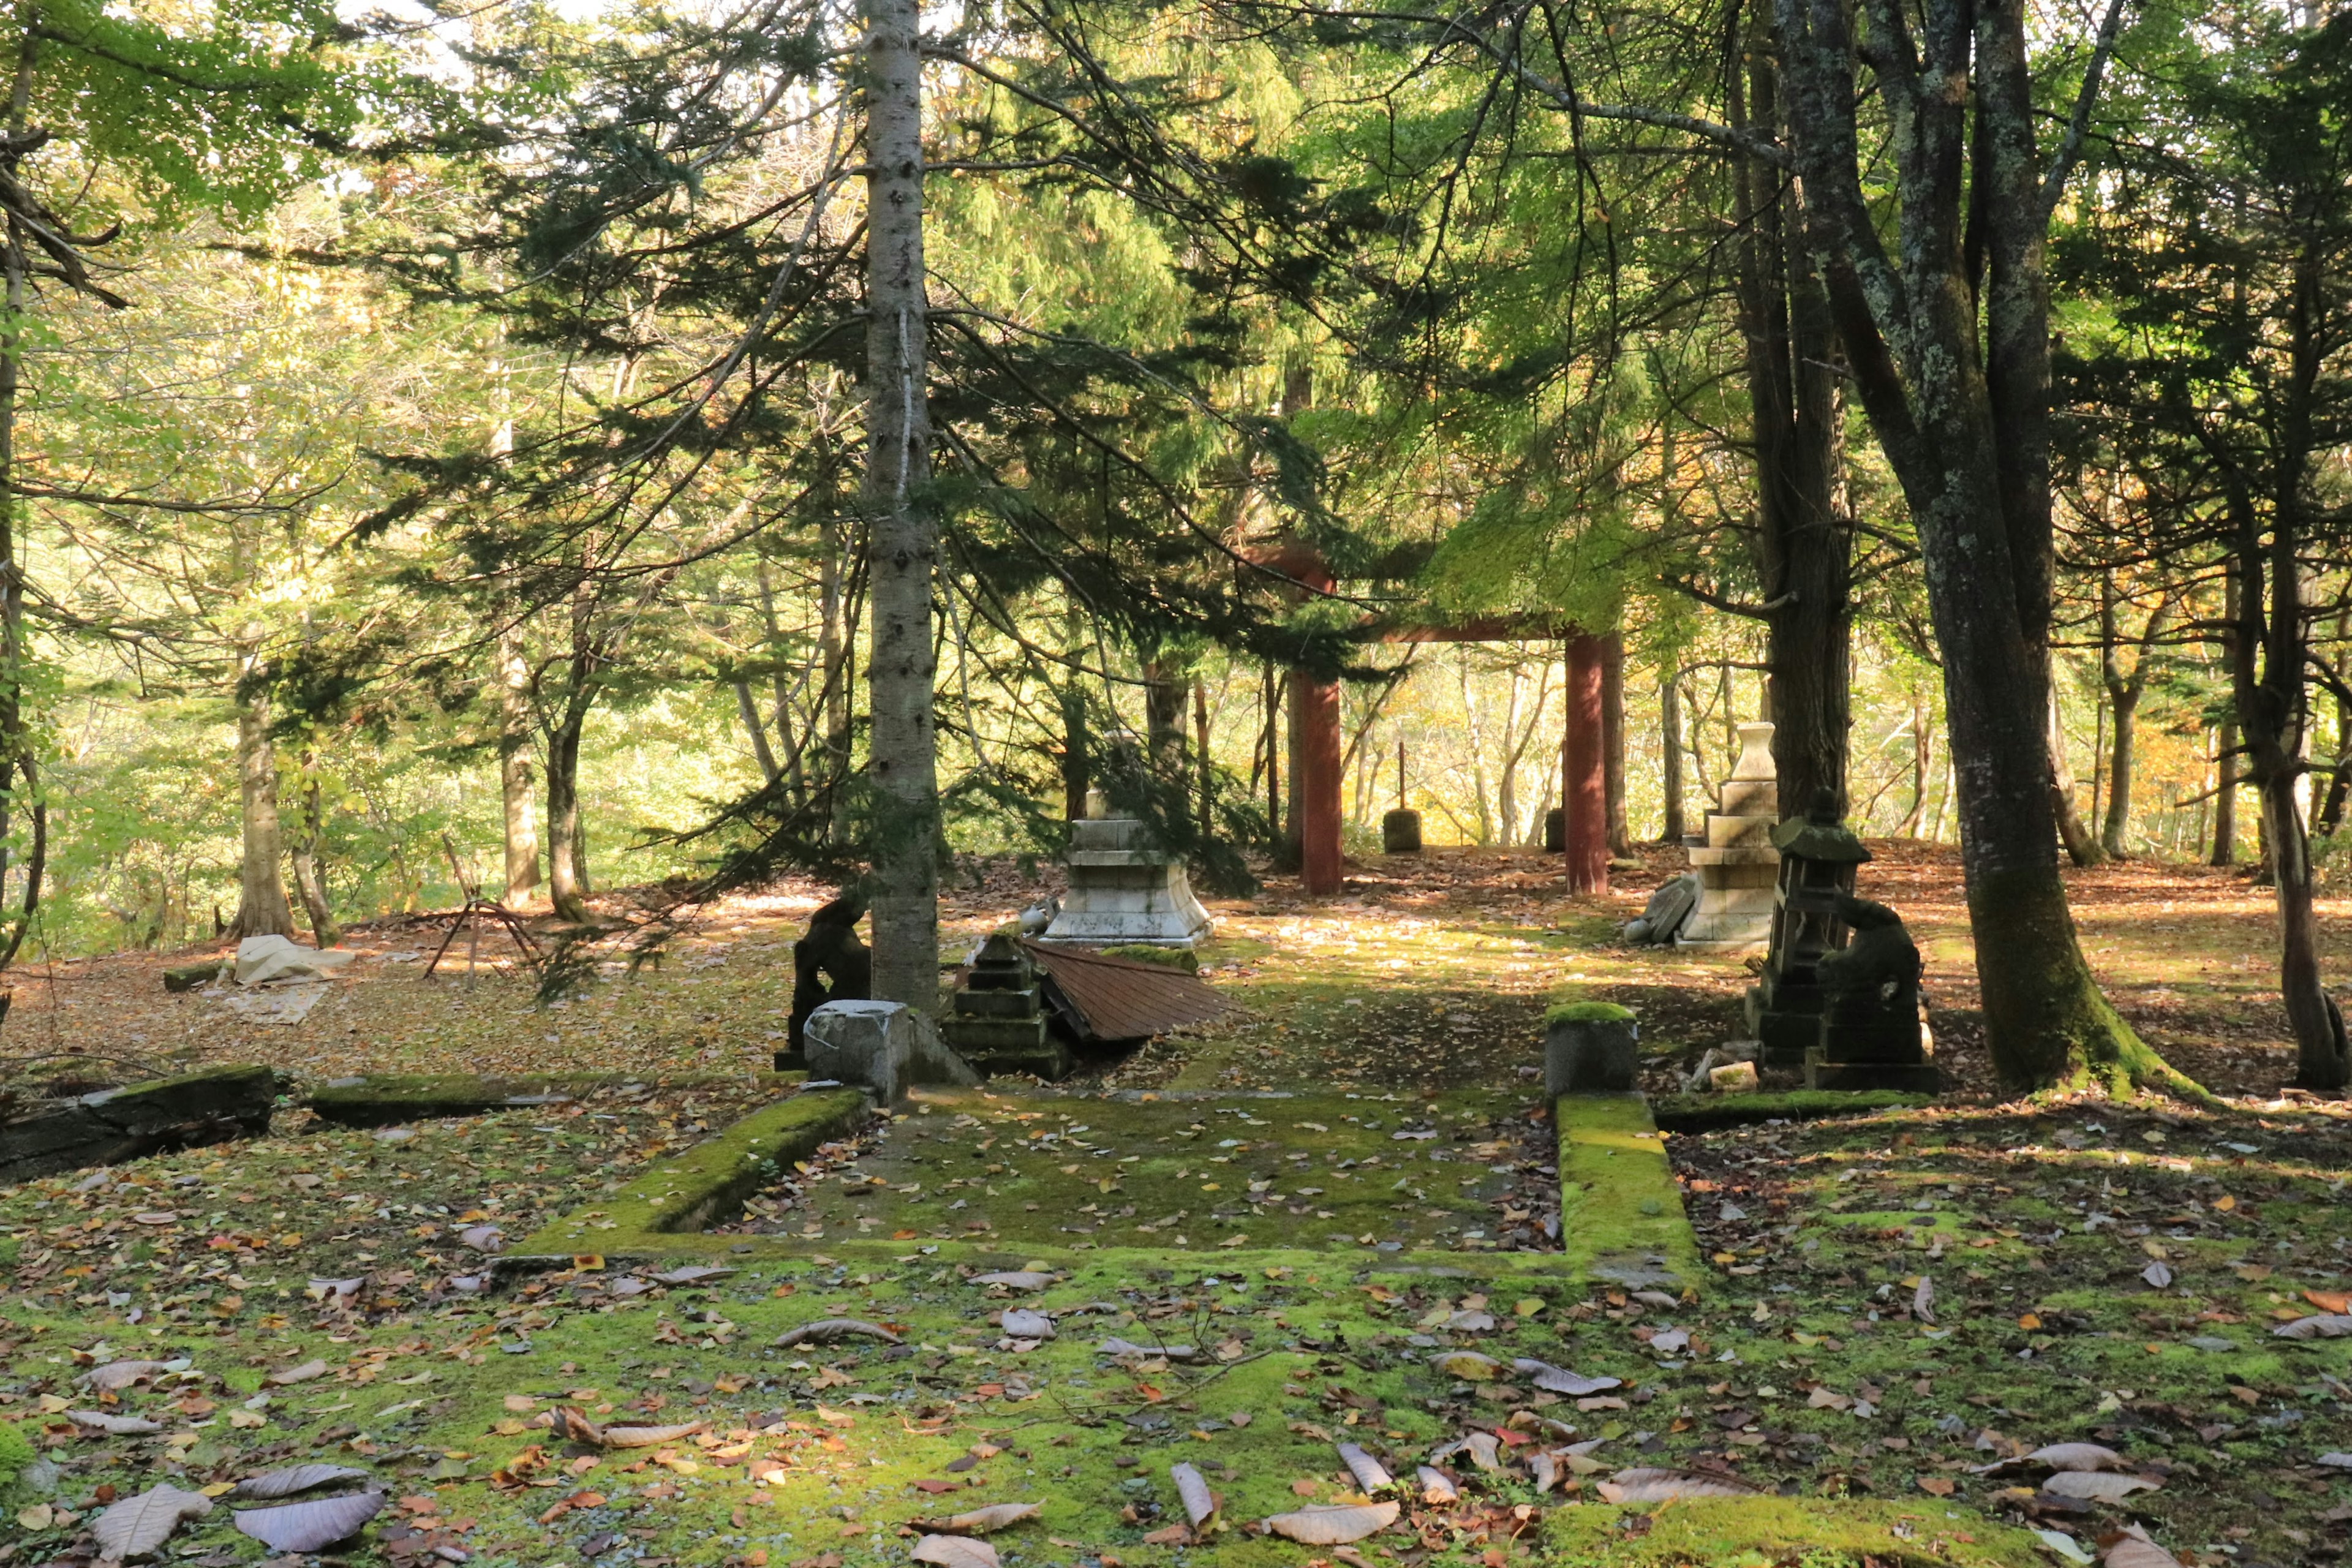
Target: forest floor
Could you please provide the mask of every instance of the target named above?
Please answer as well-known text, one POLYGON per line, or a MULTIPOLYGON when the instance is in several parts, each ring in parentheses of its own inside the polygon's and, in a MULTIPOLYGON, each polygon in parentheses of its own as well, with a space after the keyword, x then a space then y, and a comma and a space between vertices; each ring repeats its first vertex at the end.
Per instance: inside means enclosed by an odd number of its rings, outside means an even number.
MULTIPOLYGON (((490 942, 478 973, 418 977, 439 931, 409 920, 354 931, 362 957, 300 1026, 255 1026, 200 993, 164 994, 160 954, 33 965, 19 981, 4 1047, 86 1074, 258 1060, 313 1080, 364 1072, 616 1070, 640 1079, 557 1106, 366 1130, 283 1112, 271 1136, 0 1188, 0 1412, 51 1462, 5 1498, 0 1564, 89 1563, 98 1513, 157 1482, 217 1492, 257 1470, 316 1460, 355 1468, 391 1500, 346 1561, 655 1568, 901 1568, 931 1515, 1034 1500, 1044 1514, 989 1539, 1011 1568, 1159 1568, 1160 1564, 1865 1563, 2071 1562, 2129 1522, 2196 1564, 2341 1563, 2352 1516, 2352 1340, 2281 1340, 2273 1326, 2345 1305, 2352 1279, 2352 1105, 2289 1100, 2264 894, 2225 871, 2136 865, 2072 877, 2084 942, 2110 996, 2167 1056, 2226 1097, 2221 1107, 2000 1102, 1980 1057, 1956 863, 1949 852, 1882 844, 1863 890, 1903 910, 1925 950, 1946 1099, 1917 1111, 1669 1137, 1666 1149, 1712 1273, 1685 1296, 1562 1286, 1538 1250, 1495 1252, 1482 1212, 1526 1213, 1545 1110, 1532 1083, 1540 1010, 1562 996, 1605 996, 1640 1011, 1651 1083, 1737 1030, 1740 963, 1618 946, 1612 931, 1673 868, 1662 851, 1614 897, 1570 900, 1538 856, 1454 852, 1356 867, 1343 896, 1310 900, 1277 879, 1255 900, 1220 902, 1207 973, 1243 1005, 1223 1023, 1092 1068, 1064 1090, 1139 1089, 1233 1137, 1181 1171, 1221 1225, 1118 1214, 1121 1177, 1053 1185, 1069 1169, 1012 1157, 1037 1138, 1104 1140, 1128 1104, 992 1086, 981 1114, 908 1120, 947 1184, 907 1165, 889 1122, 832 1147, 751 1203, 740 1233, 808 1238, 793 1259, 688 1280, 594 1263, 488 1291, 482 1248, 584 1207, 753 1107, 789 1004, 789 942, 827 889, 793 886, 697 910, 660 957, 547 1008, 490 942), (1252 1533, 1245 1521, 1360 1495, 1333 1443, 1353 1439, 1406 1476, 1443 1446, 1482 1432, 1509 1454, 1569 1442, 1559 1488, 1454 1456, 1462 1502, 1408 1502, 1398 1526, 1352 1545, 1309 1547, 1252 1533), (2124 1455, 2113 1500, 2054 1498, 2018 1456, 2062 1442, 2099 1443, 2124 1455), (1642 1468, 1708 1477, 1749 1497, 1610 1506, 1598 1489, 1642 1468), (640 1450, 566 1440, 541 1422, 563 1405, 599 1425, 709 1425, 640 1450), (892 1325, 903 1342, 773 1348, 784 1329, 837 1315, 892 1325), (1169 1466, 1202 1471, 1234 1527, 1189 1537, 1169 1466), (1314 1158, 1360 1184, 1280 1208, 1286 1162, 1314 1158), (1311 1094, 1321 1120, 1249 1134, 1261 1090, 1311 1094), (1461 1163, 1462 1192, 1422 1193, 1398 1149, 1461 1163), (925 1240, 969 1203, 1006 1215, 972 1244, 925 1240), (1545 1391, 1517 1357, 1619 1383, 1579 1396, 1545 1391), (82 1380, 127 1358, 163 1363, 111 1394, 82 1380), (1018 1296, 977 1277, 1033 1262, 1050 1279, 1018 1296), (1261 1215, 1282 1239, 1231 1253, 1230 1225, 1261 1215), (1107 1338, 1198 1347, 1191 1359, 1104 1352, 1107 1338), (1013 1337, 1006 1308, 1052 1313, 1055 1338, 1013 1337), (149 1419, 156 1430, 105 1436, 75 1411, 149 1419), (1384 1223, 1373 1150, 1402 1172, 1384 1223)), ((950 895, 949 957, 1041 890, 1002 873, 950 895)), ((220 1509, 183 1527, 171 1554, 212 1568, 271 1558, 220 1509)), ((2328 905, 2329 965, 2344 973, 2347 906, 2328 905)))

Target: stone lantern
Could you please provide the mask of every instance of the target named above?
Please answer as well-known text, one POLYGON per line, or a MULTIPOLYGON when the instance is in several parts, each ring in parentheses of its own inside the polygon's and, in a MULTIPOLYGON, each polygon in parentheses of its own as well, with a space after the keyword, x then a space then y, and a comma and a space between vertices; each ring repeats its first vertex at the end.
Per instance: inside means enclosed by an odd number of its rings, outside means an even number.
POLYGON ((1840 912, 1839 895, 1853 896, 1859 865, 1873 858, 1868 848, 1839 818, 1833 792, 1819 790, 1806 816, 1779 824, 1769 835, 1779 858, 1768 953, 1759 984, 1747 992, 1746 1017, 1751 1037, 1760 1042, 1765 1065, 1798 1066, 1819 1039, 1824 1004, 1819 968, 1822 957, 1845 946, 1848 928, 1840 912))

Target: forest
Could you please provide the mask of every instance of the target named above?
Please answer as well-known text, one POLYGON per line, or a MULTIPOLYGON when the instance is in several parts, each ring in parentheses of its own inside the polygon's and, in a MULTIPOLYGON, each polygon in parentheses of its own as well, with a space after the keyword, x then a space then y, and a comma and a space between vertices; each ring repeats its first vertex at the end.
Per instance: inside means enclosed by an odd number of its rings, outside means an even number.
POLYGON ((2352 1046, 2338 1001, 2352 937, 2352 6, 2338 0, 1510 0, 1428 6, 1373 0, 17 0, 0 21, 0 1568, 2336 1568, 2352 1546, 2352 1046))

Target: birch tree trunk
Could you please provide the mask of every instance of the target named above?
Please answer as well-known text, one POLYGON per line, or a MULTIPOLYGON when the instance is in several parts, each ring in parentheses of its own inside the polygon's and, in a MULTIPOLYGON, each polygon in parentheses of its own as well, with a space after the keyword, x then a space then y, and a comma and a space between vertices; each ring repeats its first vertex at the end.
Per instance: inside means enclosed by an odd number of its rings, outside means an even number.
POLYGON ((867 463, 864 484, 871 620, 867 678, 870 706, 869 773, 877 806, 872 857, 873 995, 930 1012, 938 1006, 938 822, 932 597, 938 552, 938 525, 921 491, 929 473, 919 4, 915 0, 864 0, 867 167, 867 463))

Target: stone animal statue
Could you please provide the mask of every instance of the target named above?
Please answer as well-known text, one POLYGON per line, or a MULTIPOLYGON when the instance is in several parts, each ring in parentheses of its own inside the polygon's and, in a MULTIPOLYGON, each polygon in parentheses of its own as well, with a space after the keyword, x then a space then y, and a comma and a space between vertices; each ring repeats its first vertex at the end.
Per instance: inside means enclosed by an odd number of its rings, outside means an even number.
POLYGON ((1892 1008, 1902 1014, 1916 1014, 1916 994, 1922 969, 1922 959, 1899 914, 1886 906, 1842 892, 1835 896, 1836 915, 1853 933, 1847 947, 1826 953, 1818 963, 1819 980, 1830 1014, 1875 1013, 1892 1008))
POLYGON ((866 900, 855 893, 845 893, 814 911, 806 933, 793 944, 795 980, 788 1029, 788 1055, 798 1059, 804 1051, 804 1028, 811 1014, 828 1002, 871 999, 871 954, 856 933, 855 926, 866 911, 866 900))

